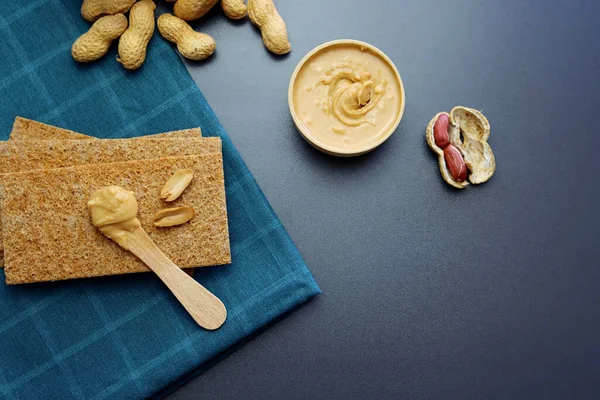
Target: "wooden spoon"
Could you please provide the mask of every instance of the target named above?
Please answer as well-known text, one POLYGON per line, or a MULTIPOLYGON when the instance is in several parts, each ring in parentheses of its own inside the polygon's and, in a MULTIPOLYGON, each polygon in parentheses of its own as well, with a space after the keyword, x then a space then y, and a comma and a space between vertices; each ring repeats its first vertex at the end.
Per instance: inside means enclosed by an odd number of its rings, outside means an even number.
POLYGON ((171 261, 155 244, 143 229, 139 227, 132 232, 127 232, 128 249, 148 266, 166 285, 197 323, 202 327, 209 330, 215 330, 222 326, 227 316, 227 312, 223 303, 209 291, 197 282, 171 261))

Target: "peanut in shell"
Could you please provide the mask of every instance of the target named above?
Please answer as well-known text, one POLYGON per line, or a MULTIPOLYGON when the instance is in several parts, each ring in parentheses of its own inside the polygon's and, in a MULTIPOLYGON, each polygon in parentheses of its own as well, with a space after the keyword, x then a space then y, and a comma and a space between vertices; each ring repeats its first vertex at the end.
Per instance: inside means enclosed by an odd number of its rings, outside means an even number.
POLYGON ((486 182, 494 174, 496 167, 495 157, 490 146, 487 142, 490 134, 490 125, 487 119, 480 111, 468 107, 456 106, 449 113, 443 112, 436 114, 428 124, 425 135, 428 145, 438 156, 439 167, 442 177, 449 185, 461 189, 469 185, 469 183, 478 184, 486 182), (448 158, 449 151, 443 152, 449 146, 454 146, 462 157, 467 169, 466 179, 462 180, 463 174, 460 163, 455 157, 456 153, 452 150, 453 156, 448 158), (447 144, 446 137, 439 129, 447 126, 447 144), (444 115, 448 118, 449 124, 444 121, 437 122, 444 115), (452 165, 447 164, 447 158, 453 161, 452 165))

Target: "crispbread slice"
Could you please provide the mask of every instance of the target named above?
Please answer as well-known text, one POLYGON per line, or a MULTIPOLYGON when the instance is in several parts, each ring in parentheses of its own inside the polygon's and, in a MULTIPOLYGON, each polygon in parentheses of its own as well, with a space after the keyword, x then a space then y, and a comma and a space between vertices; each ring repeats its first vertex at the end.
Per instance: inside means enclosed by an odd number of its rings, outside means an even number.
MULTIPOLYGON (((14 126, 8 140, 86 140, 93 139, 100 140, 97 138, 93 137, 33 120, 17 116, 13 125, 14 126)), ((152 138, 187 138, 185 137, 196 138, 202 136, 200 128, 192 128, 190 129, 180 130, 151 135, 152 138)), ((2 243, 1 214, 0 212, 0 268, 4 267, 3 247, 2 243)), ((131 139, 139 139, 150 136, 139 136, 131 139)))
MULTIPOLYGON (((10 141, 0 142, 0 186, 2 182, 2 174, 41 169, 57 168, 80 165, 148 159, 160 157, 182 156, 217 152, 221 151, 221 138, 212 137, 210 138, 163 139, 150 138, 146 139, 81 140, 10 141)), ((0 234, 0 250, 3 250, 3 234, 0 234)), ((0 215, 2 210, 2 205, 0 201, 0 215)))
POLYGON ((143 227, 161 250, 181 268, 231 263, 225 197, 222 157, 218 152, 204 155, 165 158, 32 171, 4 175, 4 184, 0 190, 3 201, 3 213, 5 244, 6 280, 8 284, 15 284, 59 280, 148 271, 147 267, 134 256, 103 235, 92 225, 86 203, 94 191, 104 186, 115 185, 134 191, 139 205, 139 218, 143 227), (153 225, 153 215, 167 205, 159 198, 160 190, 168 178, 176 171, 185 168, 194 168, 194 179, 182 195, 168 206, 190 205, 196 212, 196 216, 186 224, 169 228, 158 228, 153 225))
POLYGON ((0 142, 0 173, 10 173, 41 169, 59 168, 79 165, 129 161, 144 159, 202 154, 221 151, 221 138, 211 137, 209 138, 186 138, 172 139, 150 138, 99 140, 51 140, 29 141, 8 141, 0 142))
MULTIPOLYGON (((97 138, 47 124, 33 120, 17 116, 15 120, 8 140, 87 140, 94 139, 98 140, 97 138)), ((150 135, 154 138, 176 138, 195 137, 202 136, 200 128, 195 128, 150 135)))

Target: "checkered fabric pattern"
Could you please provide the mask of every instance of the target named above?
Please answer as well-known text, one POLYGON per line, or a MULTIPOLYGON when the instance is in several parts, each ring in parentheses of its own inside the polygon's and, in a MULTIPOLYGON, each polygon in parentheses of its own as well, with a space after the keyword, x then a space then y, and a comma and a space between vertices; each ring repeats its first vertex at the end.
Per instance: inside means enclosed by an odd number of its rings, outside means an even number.
POLYGON ((188 74, 173 48, 156 34, 151 41, 147 61, 141 69, 133 73, 125 70, 115 61, 116 53, 114 46, 106 57, 90 65, 77 65, 70 56, 70 47, 76 37, 90 28, 79 13, 80 1, 56 0, 33 0, 28 2, 0 1, 0 133, 2 140, 7 138, 16 114, 103 138, 126 137, 199 126, 206 136, 222 137, 230 234, 233 264, 226 266, 197 269, 195 278, 222 299, 229 311, 225 325, 219 331, 209 332, 198 327, 157 278, 150 273, 34 285, 6 286, 0 271, 0 398, 32 399, 65 398, 93 399, 138 398, 151 396, 184 377, 201 371, 206 362, 284 313, 318 293, 319 289, 295 247, 204 98, 188 74))

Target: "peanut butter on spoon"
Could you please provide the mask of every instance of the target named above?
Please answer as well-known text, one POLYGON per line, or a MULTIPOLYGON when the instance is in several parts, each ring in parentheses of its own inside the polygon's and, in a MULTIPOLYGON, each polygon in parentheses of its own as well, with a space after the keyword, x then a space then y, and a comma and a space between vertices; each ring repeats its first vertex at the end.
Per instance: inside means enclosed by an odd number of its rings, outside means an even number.
POLYGON ((138 211, 138 205, 134 193, 117 186, 108 186, 94 192, 88 204, 93 224, 106 236, 134 254, 150 268, 167 286, 197 323, 203 328, 211 330, 218 329, 225 321, 227 314, 226 308, 220 300, 172 262, 161 251, 143 229, 137 217, 138 211))
POLYGON ((138 205, 134 193, 117 186, 109 186, 96 191, 88 202, 93 224, 106 236, 114 241, 127 250, 129 250, 127 232, 132 232, 141 226, 140 222, 137 218, 138 210, 138 205))

